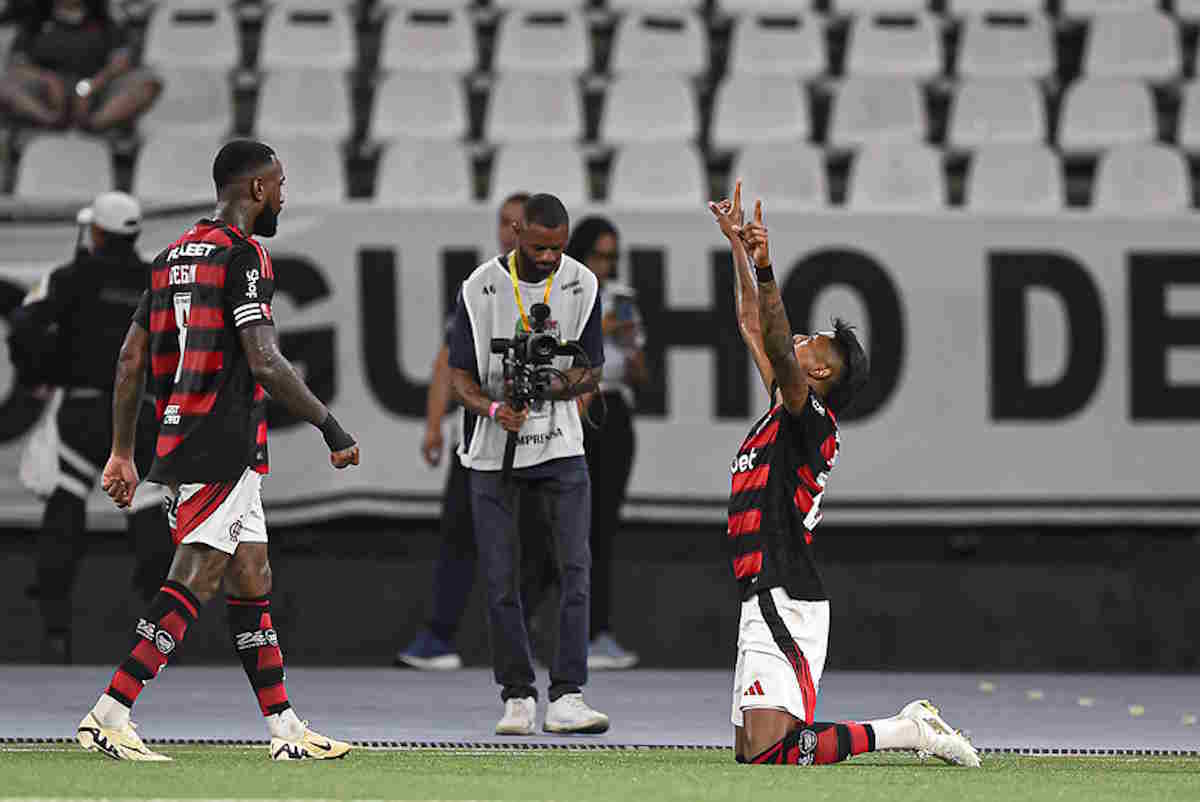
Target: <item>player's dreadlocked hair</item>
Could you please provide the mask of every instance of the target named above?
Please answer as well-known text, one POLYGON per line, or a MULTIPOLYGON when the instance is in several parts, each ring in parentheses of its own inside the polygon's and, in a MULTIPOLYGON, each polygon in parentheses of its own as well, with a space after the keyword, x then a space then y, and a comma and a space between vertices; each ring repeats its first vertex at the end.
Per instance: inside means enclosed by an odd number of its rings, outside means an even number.
POLYGON ((834 343, 842 358, 843 366, 838 380, 828 392, 825 401, 840 414, 844 413, 853 403, 855 399, 869 379, 869 360, 851 325, 839 317, 833 320, 834 330, 834 343))

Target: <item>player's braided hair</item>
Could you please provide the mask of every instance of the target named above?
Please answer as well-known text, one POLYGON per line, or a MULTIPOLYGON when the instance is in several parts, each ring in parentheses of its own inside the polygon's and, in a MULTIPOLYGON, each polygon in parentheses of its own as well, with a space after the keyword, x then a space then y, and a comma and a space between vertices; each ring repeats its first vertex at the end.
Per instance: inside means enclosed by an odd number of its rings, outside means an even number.
POLYGON ((825 399, 826 403, 841 414, 851 407, 854 401, 869 379, 869 360, 852 326, 839 317, 833 320, 834 330, 834 344, 842 358, 843 366, 837 381, 830 389, 825 399))

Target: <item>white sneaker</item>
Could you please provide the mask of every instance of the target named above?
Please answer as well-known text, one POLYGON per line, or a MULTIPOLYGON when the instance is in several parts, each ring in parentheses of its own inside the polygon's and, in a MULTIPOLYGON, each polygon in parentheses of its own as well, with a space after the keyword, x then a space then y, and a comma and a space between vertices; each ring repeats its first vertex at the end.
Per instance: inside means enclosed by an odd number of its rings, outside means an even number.
POLYGON ((338 759, 346 756, 351 749, 350 744, 336 740, 320 734, 309 728, 308 721, 303 721, 304 733, 296 740, 272 737, 269 752, 272 760, 277 761, 338 759))
POLYGON ((151 751, 136 733, 134 723, 128 720, 121 728, 108 728, 103 726, 92 712, 89 712, 77 727, 76 739, 86 751, 95 751, 117 760, 150 761, 172 761, 171 757, 151 751))
POLYGON ((593 709, 585 702, 582 693, 564 694, 549 704, 546 715, 543 728, 546 733, 558 733, 600 734, 608 731, 610 724, 608 716, 593 709))
POLYGON ((952 727, 940 716, 940 712, 930 701, 922 699, 911 702, 901 710, 897 717, 915 721, 920 732, 921 746, 917 751, 918 756, 924 759, 932 755, 950 764, 968 767, 979 767, 981 762, 977 751, 966 737, 952 727))
POLYGON ((509 698, 505 704, 505 712, 503 717, 496 726, 495 731, 496 735, 531 735, 535 732, 536 716, 536 700, 530 697, 523 698, 509 698))
POLYGON ((639 659, 638 655, 623 648, 610 633, 605 632, 597 635, 589 645, 587 664, 588 670, 626 670, 632 668, 637 664, 639 659))

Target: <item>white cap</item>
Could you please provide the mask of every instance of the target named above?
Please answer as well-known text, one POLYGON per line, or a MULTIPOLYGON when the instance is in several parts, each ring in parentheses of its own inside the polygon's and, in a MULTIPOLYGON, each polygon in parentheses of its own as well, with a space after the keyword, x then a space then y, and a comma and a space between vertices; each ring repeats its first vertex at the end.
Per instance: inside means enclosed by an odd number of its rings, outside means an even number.
POLYGON ((90 206, 80 210, 77 216, 77 223, 81 225, 94 224, 105 231, 125 235, 134 234, 140 231, 142 218, 140 206, 135 198, 125 193, 113 191, 99 194, 90 206))

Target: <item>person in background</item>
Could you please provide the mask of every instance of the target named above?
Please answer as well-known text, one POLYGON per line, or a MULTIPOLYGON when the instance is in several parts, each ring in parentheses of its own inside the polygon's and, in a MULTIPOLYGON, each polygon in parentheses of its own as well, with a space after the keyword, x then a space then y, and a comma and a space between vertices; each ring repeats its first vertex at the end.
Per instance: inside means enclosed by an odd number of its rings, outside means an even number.
MULTIPOLYGON (((145 288, 148 268, 134 249, 141 227, 141 212, 136 199, 121 192, 99 194, 91 206, 80 211, 79 222, 89 234, 90 248, 80 248, 72 262, 54 270, 14 315, 9 347, 21 384, 32 387, 64 387, 64 397, 55 419, 58 432, 57 481, 47 500, 38 541, 37 583, 29 592, 38 598, 45 628, 40 659, 46 663, 72 663, 72 591, 80 560, 86 549, 86 500, 100 476, 110 443, 114 367, 123 337, 145 288)), ((160 496, 146 489, 135 498, 127 524, 136 558, 133 586, 144 601, 153 598, 169 568, 172 555, 160 496)), ((148 471, 157 430, 152 414, 144 414, 136 438, 138 462, 148 471)))
POLYGON ((21 31, 14 43, 8 69, 0 81, 0 109, 32 124, 53 128, 78 128, 85 131, 101 132, 130 122, 152 105, 163 87, 159 77, 145 68, 133 68, 127 33, 110 17, 107 0, 55 0, 34 4, 24 17, 21 31))
POLYGON ((587 417, 596 425, 584 427, 586 456, 592 481, 591 538, 592 558, 589 669, 614 670, 631 668, 638 663, 638 655, 623 648, 613 636, 611 617, 613 544, 631 473, 635 451, 635 436, 632 418, 636 390, 648 380, 644 354, 645 332, 633 289, 616 281, 619 256, 619 235, 614 225, 604 217, 594 216, 583 219, 574 230, 564 253, 586 265, 599 281, 604 313, 602 324, 606 365, 599 393, 586 400, 587 417))

